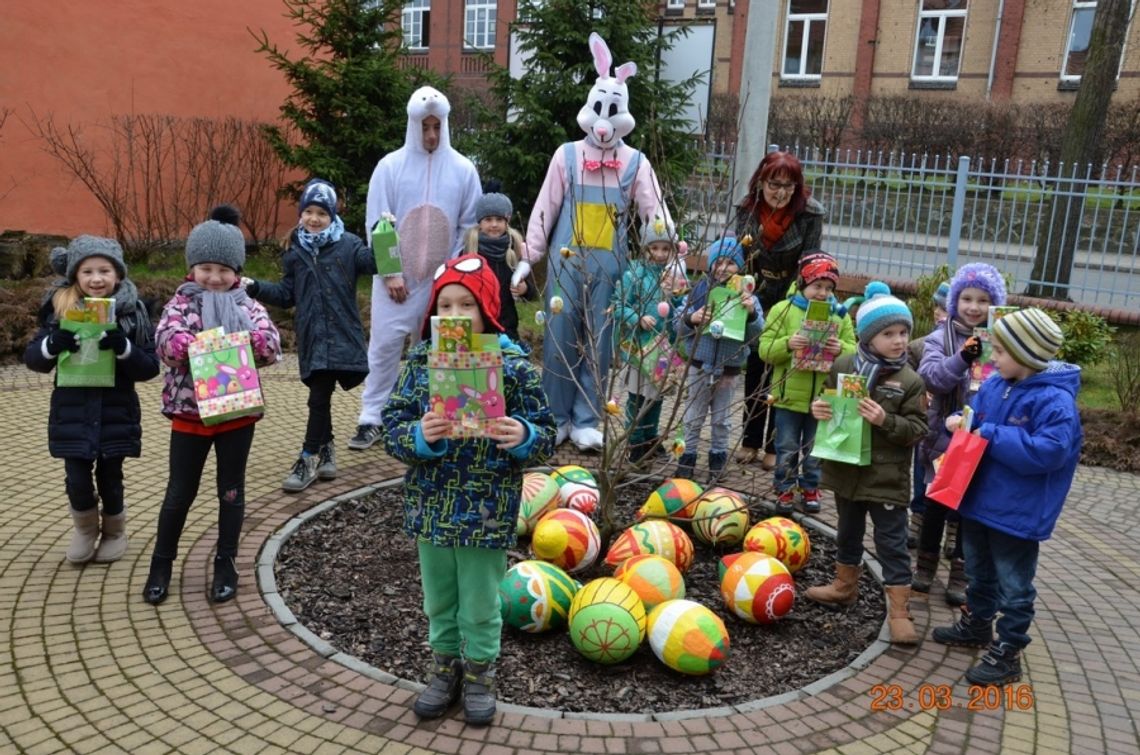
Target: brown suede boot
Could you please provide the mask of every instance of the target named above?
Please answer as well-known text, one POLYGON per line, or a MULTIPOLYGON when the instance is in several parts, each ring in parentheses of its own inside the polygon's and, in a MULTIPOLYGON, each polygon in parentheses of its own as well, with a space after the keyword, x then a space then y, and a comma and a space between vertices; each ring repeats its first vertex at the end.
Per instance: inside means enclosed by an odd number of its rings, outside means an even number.
POLYGON ((84 564, 91 560, 96 552, 96 543, 100 530, 99 511, 97 507, 93 507, 84 511, 70 510, 74 525, 74 529, 71 541, 65 553, 66 560, 73 564, 84 564))
POLYGON ((890 636, 890 643, 895 644, 912 645, 918 643, 918 637, 908 607, 911 589, 908 585, 885 586, 888 602, 888 625, 890 636))
POLYGON ((811 600, 820 604, 833 607, 845 607, 853 605, 858 599, 858 582, 861 572, 861 565, 854 566, 836 563, 836 577, 830 585, 811 587, 806 592, 806 597, 811 600))
POLYGON ((126 513, 125 509, 117 515, 102 515, 102 535, 94 557, 95 563, 108 563, 116 561, 123 557, 127 549, 128 542, 125 530, 126 513))

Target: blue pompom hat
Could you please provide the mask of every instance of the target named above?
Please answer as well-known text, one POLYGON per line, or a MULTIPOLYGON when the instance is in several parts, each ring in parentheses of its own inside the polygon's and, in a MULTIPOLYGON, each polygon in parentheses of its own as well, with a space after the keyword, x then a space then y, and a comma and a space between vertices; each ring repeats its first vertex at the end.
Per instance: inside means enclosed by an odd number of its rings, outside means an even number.
POLYGON ((892 294, 888 285, 880 281, 871 281, 865 288, 863 303, 859 306, 856 318, 856 331, 860 343, 866 345, 880 332, 894 324, 905 324, 909 329, 913 329, 913 317, 907 305, 892 294))
POLYGON ((993 306, 1005 306, 1007 294, 1004 281, 1000 272, 991 265, 984 263, 970 263, 960 267, 951 280, 946 309, 951 318, 957 318, 957 305, 961 292, 967 288, 976 288, 987 293, 993 306))
POLYGON ((950 289, 950 281, 944 281, 939 284, 936 290, 932 295, 932 300, 934 304, 945 311, 947 308, 948 297, 950 289))
POLYGON ((327 212, 332 220, 336 220, 338 199, 334 187, 324 179, 314 178, 307 183, 301 192, 298 210, 299 218, 306 207, 313 205, 319 206, 327 212))
POLYGON ((733 235, 728 235, 714 242, 709 248, 707 254, 707 270, 711 273, 716 261, 721 257, 726 257, 733 261, 740 270, 744 269, 744 249, 740 242, 733 235))

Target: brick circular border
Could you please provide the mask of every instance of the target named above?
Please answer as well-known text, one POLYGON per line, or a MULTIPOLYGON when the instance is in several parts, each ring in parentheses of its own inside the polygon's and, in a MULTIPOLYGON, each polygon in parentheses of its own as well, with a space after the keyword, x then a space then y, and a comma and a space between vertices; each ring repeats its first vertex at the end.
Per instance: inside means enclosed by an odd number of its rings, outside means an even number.
MULTIPOLYGON (((403 679, 374 667, 354 656, 340 651, 299 622, 278 592, 274 571, 276 560, 284 543, 309 520, 349 500, 369 495, 379 490, 401 484, 404 479, 397 477, 350 491, 325 500, 294 516, 266 540, 258 555, 256 569, 259 590, 265 603, 281 625, 318 655, 373 680, 415 693, 425 688, 423 684, 403 679)), ((856 675, 890 648, 888 622, 884 619, 879 635, 862 653, 846 666, 800 688, 736 705, 641 714, 581 712, 568 712, 499 702, 498 707, 502 712, 543 717, 560 717, 592 720, 637 722, 670 721, 731 715, 756 711, 818 695, 856 675)), ((817 520, 797 512, 790 517, 804 526, 834 539, 837 533, 835 529, 817 520)), ((863 561, 876 581, 882 586, 882 570, 876 559, 864 552, 863 561)))

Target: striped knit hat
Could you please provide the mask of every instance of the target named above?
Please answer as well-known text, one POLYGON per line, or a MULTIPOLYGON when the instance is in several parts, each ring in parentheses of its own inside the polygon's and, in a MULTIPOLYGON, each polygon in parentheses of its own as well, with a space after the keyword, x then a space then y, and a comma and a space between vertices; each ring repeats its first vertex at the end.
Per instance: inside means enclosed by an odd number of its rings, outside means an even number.
POLYGON ((948 304, 948 297, 950 290, 950 281, 942 281, 932 296, 932 300, 935 305, 946 311, 948 304))
POLYGON ((1044 370, 1062 347, 1063 337, 1061 330, 1045 312, 1037 308, 1028 308, 1011 313, 1000 318, 993 325, 992 336, 1010 355, 1018 364, 1034 370, 1044 370))
POLYGON ((871 281, 865 288, 865 300, 859 307, 856 318, 857 335, 861 344, 866 345, 880 332, 894 324, 905 324, 909 330, 913 330, 913 318, 906 304, 892 295, 888 285, 880 281, 871 281))

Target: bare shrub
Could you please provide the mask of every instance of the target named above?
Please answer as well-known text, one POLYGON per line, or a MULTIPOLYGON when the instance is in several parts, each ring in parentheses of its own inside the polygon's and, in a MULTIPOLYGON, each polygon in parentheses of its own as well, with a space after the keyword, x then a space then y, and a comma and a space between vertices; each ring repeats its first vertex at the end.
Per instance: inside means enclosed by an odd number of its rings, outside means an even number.
POLYGON ((769 142, 784 145, 801 145, 836 151, 843 143, 848 131, 854 100, 851 95, 838 97, 773 97, 770 105, 769 116, 769 142))
POLYGON ((1134 413, 1140 408, 1140 334, 1133 332, 1117 336, 1112 350, 1114 355, 1112 375, 1114 389, 1123 412, 1134 413))

